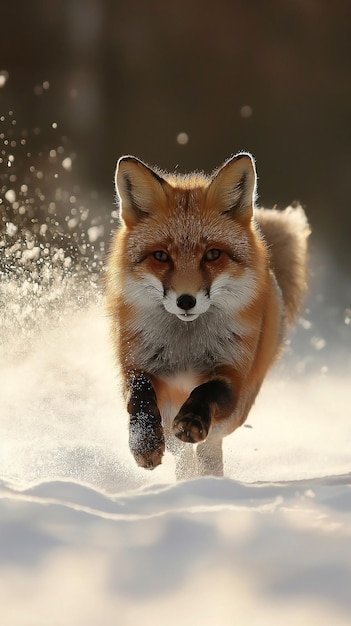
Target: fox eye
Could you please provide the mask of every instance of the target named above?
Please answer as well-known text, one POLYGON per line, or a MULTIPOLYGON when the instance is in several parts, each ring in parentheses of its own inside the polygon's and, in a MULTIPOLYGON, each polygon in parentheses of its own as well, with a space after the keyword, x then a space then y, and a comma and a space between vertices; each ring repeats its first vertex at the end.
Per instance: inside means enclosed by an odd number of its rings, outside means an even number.
POLYGON ((169 260, 169 256, 165 251, 161 250, 156 250, 153 254, 153 256, 157 261, 165 263, 166 262, 169 260))
POLYGON ((206 261, 214 261, 218 259, 221 255, 221 251, 219 249, 215 249, 215 248, 207 251, 204 257, 206 261))

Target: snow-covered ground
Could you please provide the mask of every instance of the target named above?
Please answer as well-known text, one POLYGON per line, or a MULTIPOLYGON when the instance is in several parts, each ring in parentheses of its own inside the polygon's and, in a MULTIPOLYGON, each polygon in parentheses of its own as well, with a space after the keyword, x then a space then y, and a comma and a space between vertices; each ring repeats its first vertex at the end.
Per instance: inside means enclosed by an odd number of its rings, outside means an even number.
MULTIPOLYGON (((173 459, 167 455, 163 465, 150 474, 136 467, 128 451, 125 413, 120 400, 102 301, 98 297, 78 307, 71 303, 85 300, 75 287, 54 286, 39 296, 34 287, 7 282, 1 289, 2 325, 0 340, 0 624, 6 626, 62 626, 209 625, 222 626, 309 625, 330 626, 351 624, 351 458, 350 363, 339 368, 327 364, 314 367, 278 365, 269 376, 246 425, 225 441, 225 479, 205 478, 175 483, 173 459)), ((312 336, 312 348, 323 349, 324 342, 312 336)))

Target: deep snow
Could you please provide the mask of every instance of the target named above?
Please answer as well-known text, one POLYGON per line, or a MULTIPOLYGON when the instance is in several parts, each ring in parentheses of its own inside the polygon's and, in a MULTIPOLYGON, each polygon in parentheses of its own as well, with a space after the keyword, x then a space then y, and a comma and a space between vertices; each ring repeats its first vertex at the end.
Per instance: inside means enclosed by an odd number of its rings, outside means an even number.
POLYGON ((351 624, 351 436, 349 371, 317 366, 302 374, 301 363, 293 367, 280 364, 271 373, 245 426, 225 440, 225 479, 205 478, 175 483, 173 459, 167 455, 163 465, 151 473, 136 468, 128 450, 125 412, 120 400, 102 298, 88 298, 72 280, 55 284, 36 299, 33 285, 4 282, 1 287, 2 321, 0 364, 1 377, 0 436, 0 613, 3 626, 96 626, 148 624, 237 626, 351 624))

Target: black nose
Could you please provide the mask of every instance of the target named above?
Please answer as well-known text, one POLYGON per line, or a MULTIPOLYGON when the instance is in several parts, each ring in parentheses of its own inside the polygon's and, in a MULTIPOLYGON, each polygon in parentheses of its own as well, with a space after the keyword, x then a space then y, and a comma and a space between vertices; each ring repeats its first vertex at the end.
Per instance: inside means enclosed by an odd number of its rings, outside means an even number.
POLYGON ((196 298, 193 296, 189 294, 181 294, 177 299, 177 306, 182 309, 186 311, 187 311, 195 307, 196 303, 196 298))

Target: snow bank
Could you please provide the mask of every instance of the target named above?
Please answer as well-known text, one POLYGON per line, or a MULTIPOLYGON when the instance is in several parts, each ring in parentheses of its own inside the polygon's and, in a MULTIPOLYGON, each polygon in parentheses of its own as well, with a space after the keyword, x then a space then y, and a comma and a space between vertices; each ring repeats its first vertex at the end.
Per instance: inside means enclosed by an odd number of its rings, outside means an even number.
POLYGON ((351 608, 350 584, 351 576, 351 476, 341 478, 292 482, 285 484, 244 485, 229 479, 204 478, 171 485, 151 485, 114 496, 74 482, 53 481, 39 484, 19 493, 3 484, 0 502, 0 595, 2 622, 14 626, 48 624, 91 626, 103 624, 133 625, 140 622, 144 624, 215 624, 221 626, 264 624, 348 624, 351 608))

